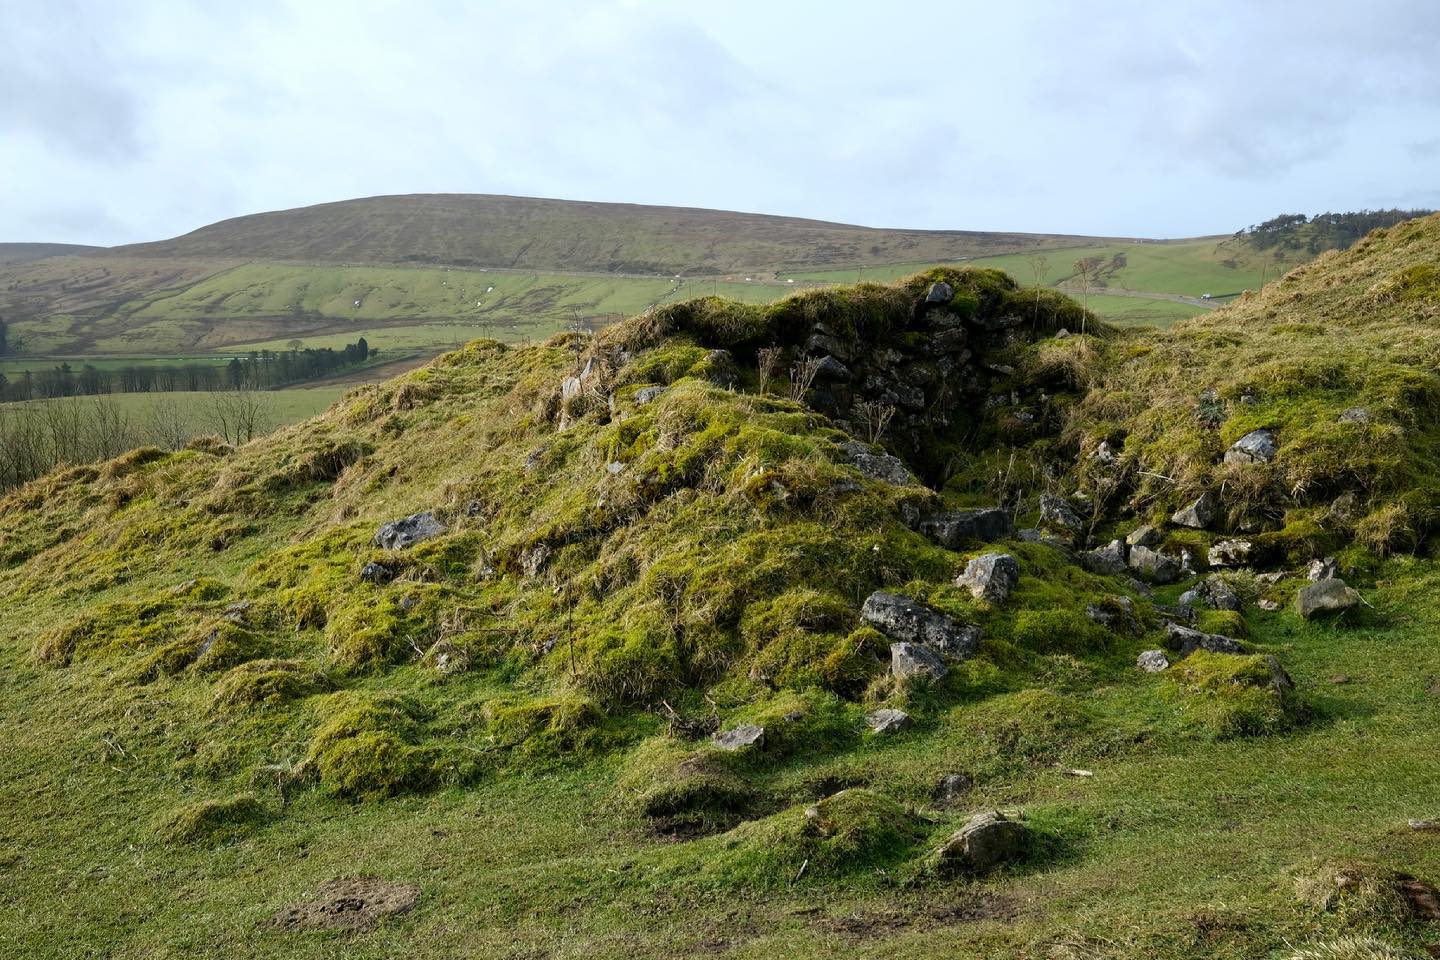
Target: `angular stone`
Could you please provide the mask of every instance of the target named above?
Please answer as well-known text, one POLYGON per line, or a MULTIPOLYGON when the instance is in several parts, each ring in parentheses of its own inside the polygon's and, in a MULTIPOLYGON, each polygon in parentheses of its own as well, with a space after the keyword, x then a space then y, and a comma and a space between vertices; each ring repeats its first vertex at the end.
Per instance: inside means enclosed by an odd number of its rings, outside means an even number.
POLYGON ((1218 496, 1212 492, 1208 491, 1195 501, 1174 513, 1171 518, 1172 522, 1178 525, 1196 529, 1204 529, 1210 526, 1217 518, 1220 508, 1220 502, 1218 496))
POLYGON ((857 441, 850 441, 840 446, 849 461, 853 465, 868 479, 900 486, 912 485, 916 482, 903 462, 895 457, 884 453, 874 454, 867 445, 857 441))
POLYGON ((1275 433, 1268 429, 1260 429, 1248 433, 1229 448, 1224 455, 1224 463, 1266 463, 1272 461, 1278 451, 1275 433))
POLYGON ((948 668, 940 655, 922 645, 906 642, 899 642, 891 644, 891 669, 895 677, 902 679, 918 676, 922 676, 937 680, 943 678, 948 672, 948 668))
POLYGON ((980 541, 992 541, 1009 537, 1014 529, 1009 512, 998 508, 975 508, 936 514, 921 520, 917 531, 946 549, 957 550, 969 542, 980 541))
POLYGON ((934 651, 959 658, 969 657, 976 651, 982 634, 979 627, 961 623, 941 611, 902 596, 876 591, 862 605, 861 618, 894 642, 919 644, 934 651))
POLYGON ((1154 583, 1163 585, 1175 582, 1180 577, 1180 565, 1174 558, 1149 548, 1135 545, 1129 550, 1128 564, 1131 570, 1154 583))
POLYGON ((1235 639, 1216 634, 1210 634, 1174 623, 1166 625, 1167 636, 1166 643, 1167 648, 1178 653, 1182 658, 1198 650, 1221 654, 1238 654, 1244 651, 1243 645, 1235 639))
POLYGON ((640 405, 648 405, 654 401, 665 392, 666 388, 662 386, 651 386, 640 389, 635 395, 636 403, 640 405))
POLYGON ((844 381, 850 379, 850 371, 845 365, 832 355, 827 354, 821 358, 816 367, 816 379, 820 381, 844 381))
POLYGON ((1240 539, 1221 540, 1210 547, 1207 553, 1207 560, 1211 566, 1228 567, 1238 567, 1246 565, 1249 561, 1254 548, 1252 541, 1240 539))
POLYGON ((938 850, 938 857, 943 866, 973 874, 983 874, 1005 863, 1019 858, 1024 854, 1029 832, 1025 825, 997 811, 979 814, 973 817, 938 850))
POLYGON ((968 773, 952 773, 941 776, 932 794, 938 803, 949 803, 969 793, 974 787, 974 779, 968 773))
POLYGON ((548 560, 552 550, 548 544, 538 543, 520 553, 520 565, 523 573, 529 577, 536 577, 544 567, 548 560))
POLYGON ((394 576, 394 570, 382 564, 374 562, 367 562, 363 567, 360 574, 360 578, 365 581, 376 584, 388 583, 394 576))
POLYGON ((1201 581, 1180 597, 1179 602, 1190 606, 1201 605, 1218 610, 1238 611, 1243 607, 1240 597, 1224 580, 1217 576, 1210 576, 1201 581))
POLYGON ((764 749, 765 728, 755 724, 743 724, 731 729, 717 732, 712 739, 713 743, 721 749, 729 751, 738 751, 744 749, 764 749))
POLYGON ((910 716, 902 710, 890 708, 882 708, 868 714, 866 718, 867 723, 874 733, 880 735, 896 733, 907 729, 912 726, 913 722, 910 716))
POLYGON ((996 605, 1004 603, 1010 592, 1018 582, 1020 574, 1019 564, 1015 557, 1001 553, 988 553, 969 561, 965 570, 956 580, 956 586, 968 588, 974 597, 996 605))
POLYGON ((376 547, 389 550, 405 549, 419 543, 448 533, 449 527, 435 517, 432 512, 426 511, 383 524, 374 536, 373 542, 376 547))
POLYGON ((1104 547, 1079 553, 1078 558, 1082 566, 1091 572, 1103 575, 1119 575, 1127 569, 1128 550, 1124 541, 1116 539, 1104 547))
POLYGON ((1153 673, 1162 672, 1170 667, 1170 660, 1164 651, 1159 649, 1143 651, 1137 658, 1137 666, 1142 672, 1153 673))
POLYGON ((1070 503, 1062 497, 1043 493, 1040 498, 1040 525, 1070 533, 1077 533, 1083 526, 1083 521, 1070 503))
POLYGON ((940 281, 932 284, 927 293, 925 303, 930 304, 947 304, 954 298, 954 292, 952 286, 946 282, 940 281))
POLYGON ((1324 557, 1326 558, 1310 561, 1307 570, 1307 577, 1312 583, 1330 579, 1335 579, 1339 577, 1339 569, 1337 560, 1333 557, 1324 557))
POLYGON ((1139 546, 1153 549, 1161 543, 1162 535, 1155 527, 1148 525, 1143 525, 1130 533, 1126 538, 1126 542, 1130 547, 1139 546))
POLYGON ((1338 418, 1339 422, 1365 425, 1370 423, 1371 419, 1370 413, 1367 408, 1357 407, 1353 407, 1347 409, 1340 414, 1338 418))
POLYGON ((1352 491, 1347 491, 1336 498, 1332 503, 1328 512, 1328 519, 1333 522, 1344 525, 1352 524, 1359 520, 1363 514, 1359 497, 1352 491))
POLYGON ((1136 632, 1140 625, 1135 613, 1133 600, 1125 596, 1109 597, 1104 604, 1086 604, 1085 615, 1092 621, 1115 632, 1136 632))
POLYGON ((1302 618, 1307 619, 1321 615, 1344 612, 1358 605, 1361 601, 1360 594, 1337 577, 1318 581, 1303 588, 1298 592, 1295 607, 1296 611, 1302 618))

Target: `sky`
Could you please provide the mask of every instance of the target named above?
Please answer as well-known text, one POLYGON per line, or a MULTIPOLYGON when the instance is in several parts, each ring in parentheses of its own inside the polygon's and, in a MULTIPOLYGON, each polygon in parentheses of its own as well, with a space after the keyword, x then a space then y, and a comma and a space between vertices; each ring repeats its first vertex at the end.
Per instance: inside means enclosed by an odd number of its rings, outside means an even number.
POLYGON ((230 216, 363 196, 425 192, 490 193, 689 206, 802 216, 875 226, 1173 237, 1228 233, 1280 213, 1440 206, 1440 3, 1435 0, 1254 0, 927 2, 672 2, 661 0, 427 2, 423 0, 249 0, 242 4, 139 0, 6 0, 0 7, 0 240, 113 244, 166 238, 230 216))

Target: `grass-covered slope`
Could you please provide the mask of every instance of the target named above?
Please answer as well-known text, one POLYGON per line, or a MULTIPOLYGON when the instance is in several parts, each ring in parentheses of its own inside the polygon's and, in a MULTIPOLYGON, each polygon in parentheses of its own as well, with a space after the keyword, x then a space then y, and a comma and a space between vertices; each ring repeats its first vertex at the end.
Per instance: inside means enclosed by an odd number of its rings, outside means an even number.
MULTIPOLYGON (((736 956, 1259 957, 1347 933, 1414 948, 1425 941, 1392 873, 1440 873, 1440 850, 1403 821, 1431 811, 1435 608, 1422 600, 1437 575, 1426 562, 1393 560, 1361 584, 1371 604, 1337 621, 1303 622, 1287 611, 1203 611, 1199 625, 1243 639, 1242 655, 1194 654, 1160 675, 1135 670, 1136 654, 1161 643, 1160 618, 1178 593, 1088 571, 1056 540, 1031 536, 942 546, 916 530, 934 512, 996 502, 1029 521, 1038 493, 1094 483, 1078 438, 1097 422, 1102 382, 1148 355, 1061 296, 1022 290, 996 271, 933 271, 898 284, 810 292, 768 307, 709 299, 654 310, 589 339, 571 335, 523 349, 480 340, 395 381, 354 391, 321 416, 235 450, 209 441, 172 455, 151 449, 50 475, 0 500, 0 810, 0 865, 10 894, 0 903, 0 947, 18 956, 677 956, 726 951, 736 956), (893 677, 888 639, 859 616, 874 591, 905 595, 983 632, 977 648, 934 683, 893 677), (360 933, 301 932, 268 919, 339 878, 370 874, 420 892, 413 909, 360 933), (972 814, 1000 808, 1025 825, 1025 842, 996 874, 970 874, 938 851, 972 814), (999 548, 1016 558, 1021 575, 1006 601, 981 600, 954 581, 972 556, 999 548), (711 736, 752 724, 765 729, 762 747, 727 752, 711 736), (376 532, 420 511, 429 537, 407 546, 376 532), (866 716, 881 707, 906 711, 909 729, 876 735, 866 716), (849 372, 810 370, 805 359, 821 348, 849 372), (1268 657, 1279 657, 1295 684, 1280 683, 1268 657)), ((1165 410, 1125 398, 1111 413, 1124 457, 1159 456, 1140 441, 1143 418, 1165 410)), ((1123 523, 1129 478, 1095 512, 1098 527, 1123 523)), ((1299 586, 1286 570, 1276 582, 1234 579, 1246 600, 1299 586)))

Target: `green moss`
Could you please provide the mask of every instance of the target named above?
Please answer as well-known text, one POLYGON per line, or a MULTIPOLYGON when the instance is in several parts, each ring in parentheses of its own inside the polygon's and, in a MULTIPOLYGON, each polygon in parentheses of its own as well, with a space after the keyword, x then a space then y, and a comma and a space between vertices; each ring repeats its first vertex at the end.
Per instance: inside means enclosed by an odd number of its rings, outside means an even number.
POLYGON ((216 705, 227 708, 258 705, 273 706, 288 701, 301 699, 329 689, 330 683, 323 673, 300 661, 277 659, 248 661, 230 670, 215 684, 213 698, 216 705))
POLYGON ((302 769, 314 772, 322 785, 345 798, 358 800, 375 799, 428 789, 439 781, 444 760, 440 749, 417 746, 412 742, 419 732, 415 705, 395 698, 356 694, 333 694, 322 708, 323 721, 314 734, 302 769))
POLYGON ((735 769, 743 760, 735 754, 713 749, 692 750, 669 738, 651 738, 630 755, 618 781, 622 796, 659 831, 688 833, 709 832, 731 826, 758 798, 757 789, 735 769))
POLYGON ((1054 762, 1082 746, 1093 730, 1093 720, 1075 699, 1043 689, 1031 689, 1014 693, 995 696, 973 706, 956 707, 946 718, 946 725, 950 730, 979 747, 989 762, 1002 764, 1054 762))
POLYGON ((1106 630, 1081 613, 1071 610, 1052 609, 1020 610, 1015 616, 1012 637, 1015 643, 1024 648, 1041 652, 1090 652, 1104 648, 1107 638, 1106 630))
POLYGON ((579 760, 608 744, 604 728, 605 717, 596 705, 587 698, 573 695, 533 698, 507 696, 485 702, 483 709, 487 735, 501 748, 524 757, 564 757, 579 760))
POLYGON ((1243 613, 1239 611, 1200 609, 1198 613, 1196 626, 1204 632, 1239 638, 1249 637, 1249 628, 1243 613))
POLYGON ((172 812, 159 824, 157 832, 166 843, 183 844, 225 841, 248 832, 267 818, 266 810, 255 795, 246 793, 220 800, 202 801, 185 805, 172 812))
POLYGON ((75 659, 152 649, 173 639, 183 620, 183 614, 190 609, 201 609, 228 594, 228 588, 215 580, 197 579, 138 599, 112 601, 95 606, 64 624, 39 636, 32 646, 32 657, 38 662, 53 666, 67 666, 75 659))
POLYGON ((1241 656, 1197 651, 1172 670, 1169 685, 1170 696, 1177 700, 1187 723, 1219 739, 1276 733, 1292 727, 1303 715, 1303 703, 1288 683, 1277 684, 1272 674, 1271 658, 1259 655, 1241 656))

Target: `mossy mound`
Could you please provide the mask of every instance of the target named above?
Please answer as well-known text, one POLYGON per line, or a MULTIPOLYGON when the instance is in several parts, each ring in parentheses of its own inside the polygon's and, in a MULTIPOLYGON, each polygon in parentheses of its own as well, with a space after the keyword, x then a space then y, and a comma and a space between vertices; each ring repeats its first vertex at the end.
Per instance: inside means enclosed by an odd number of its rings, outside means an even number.
POLYGON ((214 703, 223 708, 246 707, 256 705, 272 706, 289 701, 298 700, 329 689, 330 683, 326 676, 309 664, 300 661, 277 659, 253 660, 237 666, 223 675, 214 686, 214 703))
POLYGON ((181 844, 224 841, 242 835, 267 819, 265 807, 254 794, 242 794, 224 799, 202 801, 185 805, 177 809, 158 826, 157 833, 166 843, 181 844))
POLYGON ((1177 699, 1186 721, 1219 738, 1262 735, 1280 732, 1293 726, 1304 716, 1305 706, 1290 680, 1273 657, 1258 655, 1215 654, 1201 650, 1192 654, 1172 670, 1171 695, 1177 699))
POLYGON ((322 720, 312 739, 301 769, 313 773, 323 787, 352 800, 378 799, 404 793, 424 791, 438 784, 453 765, 440 748, 415 745, 422 711, 414 703, 391 697, 344 692, 331 695, 320 708, 322 720))

